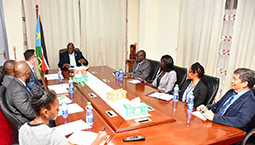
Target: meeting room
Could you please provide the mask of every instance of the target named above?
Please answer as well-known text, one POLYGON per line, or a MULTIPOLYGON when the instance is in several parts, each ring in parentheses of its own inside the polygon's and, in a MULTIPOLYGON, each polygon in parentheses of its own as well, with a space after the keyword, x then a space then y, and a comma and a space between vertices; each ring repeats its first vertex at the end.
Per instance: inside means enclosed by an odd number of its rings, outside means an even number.
POLYGON ((170 145, 202 144, 233 145, 248 145, 255 144, 255 64, 255 21, 255 0, 0 0, 0 145, 7 145, 113 145, 132 144, 153 145, 157 144, 170 145))

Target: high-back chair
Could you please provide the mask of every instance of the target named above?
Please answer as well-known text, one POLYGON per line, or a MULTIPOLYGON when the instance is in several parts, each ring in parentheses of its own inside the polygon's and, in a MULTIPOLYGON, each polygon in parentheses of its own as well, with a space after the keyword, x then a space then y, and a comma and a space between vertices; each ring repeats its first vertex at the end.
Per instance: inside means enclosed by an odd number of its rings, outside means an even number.
POLYGON ((178 84, 179 86, 179 87, 183 84, 187 77, 187 68, 185 68, 174 65, 174 68, 177 74, 177 80, 175 84, 178 84))
MULTIPOLYGON (((60 59, 60 54, 67 51, 67 48, 62 48, 64 49, 60 49, 59 52, 59 61, 60 59)), ((80 49, 78 48, 73 49, 76 51, 80 51, 80 49)))
POLYGON ((13 139, 14 143, 18 143, 18 132, 19 128, 23 125, 22 124, 9 110, 6 102, 5 94, 6 90, 5 86, 1 85, 0 88, 0 110, 4 116, 11 124, 11 126, 10 124, 13 136, 13 139))
POLYGON ((213 101, 216 96, 219 86, 219 78, 207 75, 203 76, 205 77, 205 81, 204 82, 208 89, 207 96, 204 102, 204 105, 211 104, 212 104, 213 101))
POLYGON ((149 61, 151 65, 151 70, 149 75, 146 81, 150 83, 152 83, 156 76, 157 72, 159 68, 160 62, 158 61, 148 59, 146 60, 150 60, 149 61))
POLYGON ((0 86, 2 82, 5 74, 3 66, 0 66, 0 86))

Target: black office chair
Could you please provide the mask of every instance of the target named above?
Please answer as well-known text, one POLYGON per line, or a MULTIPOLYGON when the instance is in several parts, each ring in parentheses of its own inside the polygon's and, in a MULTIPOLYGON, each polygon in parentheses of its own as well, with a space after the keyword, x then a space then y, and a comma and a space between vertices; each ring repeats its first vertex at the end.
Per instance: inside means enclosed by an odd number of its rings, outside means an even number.
POLYGON ((175 84, 178 84, 179 85, 179 89, 182 84, 183 84, 187 77, 187 68, 185 68, 174 65, 174 68, 177 74, 177 80, 175 84))
POLYGON ((5 74, 3 66, 0 66, 0 86, 2 82, 5 74))
POLYGON ((213 101, 216 96, 219 86, 219 78, 206 75, 205 74, 204 82, 208 89, 207 96, 204 102, 205 105, 212 104, 213 101))
POLYGON ((149 61, 151 65, 151 70, 149 75, 147 79, 146 80, 147 82, 152 83, 156 76, 157 72, 159 68, 160 62, 158 61, 148 59, 146 60, 150 60, 149 61))
POLYGON ((18 143, 18 132, 19 128, 23 125, 22 124, 9 110, 7 105, 5 95, 6 89, 2 84, 0 87, 0 110, 6 119, 11 123, 11 127, 13 138, 14 143, 18 143))
MULTIPOLYGON (((59 61, 60 59, 60 54, 67 51, 67 48, 62 48, 64 49, 60 49, 59 52, 59 61)), ((76 51, 80 51, 80 49, 78 48, 73 49, 76 51)))
POLYGON ((242 140, 242 145, 254 145, 255 143, 254 136, 255 132, 255 128, 254 128, 248 132, 245 137, 243 141, 242 140))

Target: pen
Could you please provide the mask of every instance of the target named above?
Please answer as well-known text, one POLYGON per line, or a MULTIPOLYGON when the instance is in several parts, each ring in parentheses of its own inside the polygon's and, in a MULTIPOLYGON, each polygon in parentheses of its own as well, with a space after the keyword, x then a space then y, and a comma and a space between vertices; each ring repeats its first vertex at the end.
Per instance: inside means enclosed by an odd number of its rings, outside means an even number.
POLYGON ((103 131, 105 131, 106 127, 105 128, 104 126, 103 131))

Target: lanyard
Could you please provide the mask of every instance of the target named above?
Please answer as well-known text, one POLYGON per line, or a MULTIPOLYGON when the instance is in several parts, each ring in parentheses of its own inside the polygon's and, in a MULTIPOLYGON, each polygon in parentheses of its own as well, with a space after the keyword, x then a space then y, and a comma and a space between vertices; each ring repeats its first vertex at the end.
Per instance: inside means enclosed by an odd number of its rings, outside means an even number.
POLYGON ((184 102, 186 103, 187 102, 187 98, 188 94, 192 91, 199 81, 197 81, 195 85, 191 88, 190 89, 192 82, 191 80, 191 83, 189 85, 187 91, 186 89, 185 100, 184 102))

